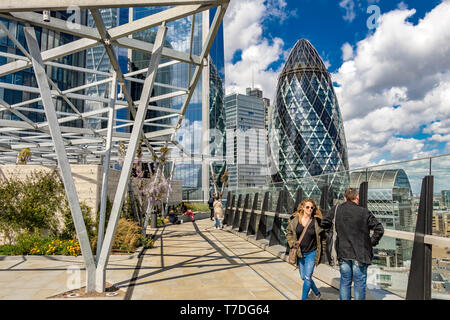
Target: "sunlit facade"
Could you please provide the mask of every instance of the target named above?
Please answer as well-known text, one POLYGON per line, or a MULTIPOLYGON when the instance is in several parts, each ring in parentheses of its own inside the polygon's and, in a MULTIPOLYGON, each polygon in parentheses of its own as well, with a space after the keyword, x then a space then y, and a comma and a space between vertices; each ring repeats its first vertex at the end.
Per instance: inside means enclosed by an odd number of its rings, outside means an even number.
POLYGON ((229 174, 229 189, 236 190, 243 188, 260 187, 266 185, 266 171, 264 170, 266 166, 266 138, 264 112, 265 110, 263 99, 255 96, 233 93, 225 97, 226 124, 227 134, 226 140, 227 156, 227 163, 229 174))

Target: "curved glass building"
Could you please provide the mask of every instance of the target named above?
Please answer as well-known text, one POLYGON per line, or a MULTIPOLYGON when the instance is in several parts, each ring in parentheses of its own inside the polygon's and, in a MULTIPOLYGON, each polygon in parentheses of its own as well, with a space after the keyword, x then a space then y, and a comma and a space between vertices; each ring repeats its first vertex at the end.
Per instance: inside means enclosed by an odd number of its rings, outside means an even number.
MULTIPOLYGON (((274 106, 270 115, 269 136, 270 151, 273 161, 270 169, 273 183, 282 183, 286 185, 299 185, 299 179, 347 170, 349 167, 343 123, 332 81, 325 65, 316 50, 308 40, 300 39, 291 51, 280 75, 278 81, 274 106)), ((306 196, 311 196, 319 191, 321 187, 317 180, 312 179, 308 186, 302 186, 306 196)), ((340 175, 338 181, 325 181, 328 186, 335 184, 341 185, 343 181, 340 175)), ((296 190, 289 190, 291 194, 296 190)))
MULTIPOLYGON (((415 231, 416 220, 414 209, 412 189, 406 172, 402 169, 386 169, 382 170, 372 170, 350 173, 350 187, 358 188, 363 181, 368 181, 368 194, 367 207, 375 216, 380 223, 387 229, 411 232, 415 231)), ((410 241, 387 237, 383 237, 375 250, 374 263, 390 267, 396 267, 403 266, 405 261, 411 260, 412 246, 412 242, 410 241)))

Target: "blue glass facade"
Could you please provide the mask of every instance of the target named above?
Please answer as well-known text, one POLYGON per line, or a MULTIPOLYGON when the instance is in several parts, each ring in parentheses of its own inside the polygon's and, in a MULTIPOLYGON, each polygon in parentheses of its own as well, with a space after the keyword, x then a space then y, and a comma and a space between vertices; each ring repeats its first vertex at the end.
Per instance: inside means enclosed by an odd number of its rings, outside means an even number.
MULTIPOLYGON (((209 128, 217 129, 225 135, 225 126, 223 102, 224 92, 224 80, 223 76, 224 66, 223 39, 223 27, 221 27, 210 51, 211 58, 209 71, 209 128)), ((191 154, 198 155, 202 153, 203 122, 202 109, 202 79, 200 78, 186 111, 185 117, 175 139, 191 154)), ((188 162, 177 162, 174 172, 174 179, 183 181, 183 199, 196 200, 203 200, 202 187, 202 163, 198 161, 190 161, 188 162)), ((189 53, 192 22, 192 16, 180 20, 167 23, 168 29, 165 46, 182 52, 189 53)), ((178 63, 158 71, 157 82, 163 83, 182 88, 187 88, 194 73, 194 66, 189 73, 188 63, 178 63)), ((202 37, 203 15, 200 13, 195 15, 195 21, 192 53, 200 56, 202 48, 202 37)), ((162 11, 165 7, 133 8, 133 21, 162 11)), ((156 102, 158 106, 176 109, 181 109, 186 97, 181 96, 156 102)), ((149 42, 154 42, 154 36, 158 28, 153 28, 132 35, 134 38, 143 39, 149 42)), ((135 54, 131 58, 131 64, 140 69, 149 65, 139 64, 139 60, 147 60, 148 56, 142 59, 145 55, 135 54)), ((161 87, 155 87, 153 95, 166 93, 165 88, 161 87)), ((175 123, 176 117, 169 120, 160 121, 156 123, 164 124, 175 123)), ((182 153, 175 148, 172 152, 172 156, 182 156, 182 153)), ((219 172, 222 167, 219 163, 213 167, 219 172)), ((222 149, 225 153, 225 138, 222 138, 222 149)), ((210 23, 212 22, 215 12, 210 12, 210 23)), ((161 128, 153 127, 145 130, 160 130, 161 128)), ((135 94, 139 94, 138 90, 132 90, 135 94)), ((216 153, 214 148, 211 153, 216 153)), ((137 84, 132 87, 137 88, 137 84)))
MULTIPOLYGON (((86 68, 104 72, 110 72, 112 68, 109 58, 103 45, 99 45, 87 50, 86 59, 86 68)), ((105 26, 108 29, 128 23, 129 19, 129 9, 127 8, 118 9, 114 8, 108 9, 100 9, 99 11, 105 26)), ((128 51, 127 49, 115 46, 114 48, 121 70, 124 74, 128 72, 128 51)), ((109 83, 106 83, 91 87, 86 90, 86 94, 96 96, 107 97, 109 90, 109 83)), ((88 101, 86 103, 86 111, 104 108, 103 102, 88 101)), ((87 82, 90 83, 106 79, 106 76, 94 74, 87 74, 87 82)), ((121 109, 116 112, 116 119, 129 119, 129 111, 126 109, 121 109)), ((93 127, 99 129, 107 126, 106 121, 101 122, 97 120, 88 120, 93 127)), ((88 26, 95 28, 95 23, 93 18, 89 11, 88 16, 88 26)), ((123 128, 118 128, 117 131, 122 132, 128 132, 130 127, 125 127, 123 128)), ((123 124, 122 122, 118 121, 117 125, 123 124)))
MULTIPOLYGON (((46 72, 61 90, 83 85, 85 77, 83 73, 50 66, 46 66, 46 72)), ((36 36, 42 52, 76 40, 74 36, 67 34, 46 29, 39 27, 35 27, 36 36)), ((32 67, 0 78, 0 82, 33 87, 37 87, 37 85, 32 67)), ((6 89, 0 88, 0 97, 9 104, 12 105, 39 97, 40 95, 23 91, 6 89)), ((23 29, 24 25, 16 21, 4 18, 0 18, 0 20, 13 36, 28 50, 23 29)), ((32 121, 37 122, 42 122, 46 120, 41 101, 23 106, 32 109, 41 109, 43 112, 25 111, 20 111, 32 121)), ((57 62, 69 65, 83 67, 85 66, 86 52, 80 52, 58 59, 57 62)), ((0 36, 0 52, 22 56, 24 55, 3 32, 0 36)), ((55 107, 57 111, 68 112, 72 112, 70 106, 60 97, 55 98, 55 107)), ((63 20, 67 20, 72 15, 63 11, 52 12, 52 16, 63 20)), ((18 117, 9 112, 0 112, 0 118, 11 120, 19 120, 18 117)), ((75 99, 69 99, 82 113, 85 105, 83 100, 75 99)), ((83 125, 81 120, 76 120, 63 124, 66 126, 73 126, 82 127, 83 125)), ((0 56, 0 66, 14 61, 14 59, 0 56)), ((82 11, 81 23, 86 25, 86 11, 82 11)))
MULTIPOLYGON (((339 107, 330 76, 321 58, 309 41, 301 39, 295 45, 290 54, 278 79, 276 98, 269 128, 269 134, 270 146, 273 157, 278 159, 275 163, 276 169, 272 176, 272 182, 283 182, 347 170, 349 167, 343 123, 339 107)), ((303 187, 307 195, 319 191, 319 184, 314 184, 303 187)))

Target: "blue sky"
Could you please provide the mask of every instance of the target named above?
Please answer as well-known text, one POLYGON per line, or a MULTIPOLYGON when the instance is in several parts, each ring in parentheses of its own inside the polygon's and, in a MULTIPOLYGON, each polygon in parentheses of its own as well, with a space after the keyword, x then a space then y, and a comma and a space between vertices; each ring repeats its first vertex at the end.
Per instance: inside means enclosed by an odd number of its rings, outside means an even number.
MULTIPOLYGON (((339 5, 340 1, 324 0, 292 0, 286 2, 285 10, 294 14, 282 24, 277 23, 276 19, 268 19, 263 22, 264 33, 268 38, 279 37, 283 39, 286 48, 292 48, 298 39, 305 38, 309 40, 315 47, 324 60, 330 62, 329 72, 335 72, 342 64, 342 56, 341 47, 343 43, 348 42, 354 44, 366 37, 369 32, 367 25, 367 19, 372 15, 366 11, 371 2, 369 1, 361 1, 362 7, 354 7, 355 18, 351 21, 343 19, 346 16, 347 10, 339 5)), ((425 14, 442 1, 438 0, 405 0, 401 1, 410 8, 415 8, 417 12, 409 21, 416 24, 419 18, 423 18, 425 14)), ((376 5, 380 8, 381 13, 390 11, 397 8, 400 1, 381 0, 378 2, 372 1, 376 5)), ((280 60, 269 67, 276 68, 285 61, 280 60)))
POLYGON ((401 1, 377 0, 232 0, 224 20, 226 93, 242 92, 254 82, 256 87, 261 88, 269 99, 273 100, 277 77, 290 50, 298 39, 306 38, 313 44, 326 64, 336 85, 336 91, 343 116, 351 168, 450 153, 450 0, 405 0, 401 1), (379 9, 380 15, 377 28, 368 29, 374 11, 367 13, 369 6, 379 9))

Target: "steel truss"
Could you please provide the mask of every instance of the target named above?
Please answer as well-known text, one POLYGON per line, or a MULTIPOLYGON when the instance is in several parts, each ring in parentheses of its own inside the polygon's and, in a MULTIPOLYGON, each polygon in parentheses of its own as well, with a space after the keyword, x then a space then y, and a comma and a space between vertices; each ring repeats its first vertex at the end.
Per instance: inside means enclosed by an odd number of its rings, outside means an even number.
POLYGON ((105 291, 106 271, 118 220, 128 186, 133 163, 139 142, 143 141, 143 162, 149 162, 159 158, 161 147, 178 148, 192 160, 197 157, 186 152, 176 140, 177 131, 181 126, 185 114, 204 67, 208 65, 208 54, 228 6, 229 0, 208 1, 204 0, 191 1, 187 0, 36 0, 25 2, 14 0, 3 0, 0 4, 0 16, 25 24, 24 32, 28 51, 0 21, 0 35, 7 36, 23 55, 0 52, 0 56, 6 57, 8 62, 0 66, 0 78, 32 67, 36 81, 37 87, 0 82, 0 88, 30 93, 38 97, 10 105, 0 98, 0 114, 4 115, 0 122, 0 164, 15 163, 18 152, 24 148, 29 148, 33 154, 30 164, 59 165, 87 272, 86 291, 105 291), (69 163, 104 164, 98 249, 95 256, 91 249, 69 163), (192 54, 193 36, 192 25, 189 54, 164 47, 168 23, 188 17, 195 23, 195 14, 214 8, 217 9, 207 37, 203 42, 200 56, 192 54), (165 6, 164 10, 143 18, 107 30, 98 9, 111 8, 165 6), (99 46, 103 46, 111 64, 111 70, 106 72, 88 68, 62 64, 61 58, 99 46), (103 238, 106 191, 109 167, 117 160, 118 140, 128 145, 109 221, 103 238), (147 68, 123 74, 120 68, 115 50, 116 46, 152 55, 147 68), (189 63, 189 84, 186 89, 155 81, 158 70, 178 63, 189 63), (75 8, 89 10, 95 22, 95 28, 52 17, 48 22, 40 12, 44 10, 67 10, 75 8), (47 73, 50 68, 65 69, 87 75, 94 75, 90 84, 86 75, 84 84, 72 88, 61 90, 47 73), (36 38, 35 26, 76 36, 76 40, 47 50, 42 51, 36 38), (154 44, 132 38, 132 34, 157 27, 157 33, 154 44), (181 109, 158 107, 155 102, 179 96, 185 98, 181 109), (126 85, 132 81, 144 84, 139 100, 133 100, 126 85), (76 100, 97 102, 104 107, 87 111, 77 109, 76 100), (83 93, 87 90, 100 85, 110 86, 108 96, 83 93), (132 116, 132 120, 116 119, 115 112, 126 108, 132 116), (171 92, 152 97, 152 89, 157 86, 164 87, 171 92), (147 110, 154 110, 164 114, 154 118, 147 117, 147 110), (156 126, 162 129, 144 133, 143 126, 156 126), (64 124, 78 120, 82 122, 82 127, 68 126, 64 124), (56 106, 58 100, 68 106, 66 111, 59 110, 56 106), (162 124, 160 120, 175 118, 174 125, 162 124), (32 114, 41 116, 46 121, 38 122, 32 121, 32 114), (102 122, 108 125, 104 128, 97 128, 90 124, 102 122), (125 101, 117 96, 117 85, 121 88, 125 101), (43 110, 28 106, 37 102, 43 105, 43 110), (118 131, 119 128, 130 128, 129 133, 118 131), (160 64, 161 58, 165 58, 165 62, 160 64), (11 120, 5 119, 11 113, 11 120))

